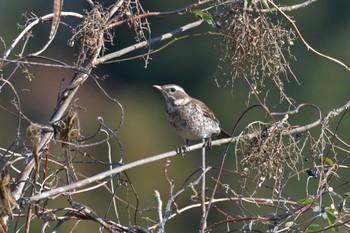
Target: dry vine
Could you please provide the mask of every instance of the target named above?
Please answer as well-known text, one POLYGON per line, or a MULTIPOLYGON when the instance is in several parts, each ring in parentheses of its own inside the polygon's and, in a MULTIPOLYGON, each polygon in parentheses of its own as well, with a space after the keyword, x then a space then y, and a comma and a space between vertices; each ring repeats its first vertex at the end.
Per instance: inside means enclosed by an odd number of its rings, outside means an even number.
MULTIPOLYGON (((55 1, 54 13, 39 17, 34 14, 27 14, 19 35, 9 44, 1 38, 4 50, 0 65, 0 93, 6 100, 0 104, 0 112, 17 119, 17 128, 13 130, 15 137, 11 145, 0 145, 0 164, 1 168, 0 187, 1 208, 0 219, 0 232, 11 230, 25 232, 40 228, 42 232, 50 230, 56 232, 68 223, 92 221, 107 232, 165 232, 168 224, 193 209, 198 209, 198 228, 201 232, 218 231, 230 231, 234 228, 250 231, 256 230, 273 232, 334 230, 343 229, 349 230, 349 219, 348 195, 343 195, 338 190, 349 183, 340 170, 349 168, 345 165, 350 153, 350 145, 338 135, 338 129, 344 122, 350 102, 323 115, 317 106, 310 104, 296 104, 284 91, 285 82, 290 74, 296 79, 289 65, 292 47, 297 36, 316 54, 348 69, 346 65, 311 48, 285 12, 306 7, 317 0, 309 0, 293 6, 279 6, 271 1, 230 1, 214 0, 198 1, 181 8, 165 12, 153 12, 145 10, 141 1, 121 0, 107 7, 89 0, 90 10, 85 9, 83 14, 63 11, 63 1, 55 1), (104 63, 122 61, 122 56, 145 49, 137 54, 124 59, 144 58, 145 67, 149 66, 150 56, 187 37, 175 38, 182 33, 187 33, 205 23, 213 26, 207 34, 216 35, 223 52, 219 63, 230 78, 223 81, 224 85, 231 84, 238 78, 245 78, 251 89, 248 95, 253 94, 266 112, 269 119, 257 119, 238 134, 234 129, 232 138, 212 141, 212 146, 225 146, 220 168, 205 167, 190 174, 179 188, 171 175, 172 164, 168 159, 164 168, 164 176, 170 192, 165 195, 155 190, 156 200, 154 206, 140 207, 141 194, 128 174, 146 164, 176 156, 177 152, 173 151, 126 163, 120 131, 124 126, 124 105, 109 95, 94 72, 95 68, 104 63), (47 124, 41 124, 26 114, 22 105, 23 95, 17 84, 17 70, 29 79, 37 78, 32 71, 32 66, 55 69, 67 69, 74 73, 67 87, 61 86, 56 103, 47 124), (80 106, 75 94, 90 78, 97 88, 119 113, 118 124, 111 126, 100 115, 95 120, 96 131, 91 135, 86 135, 80 121, 81 116, 87 114, 86 106, 80 106), (42 56, 52 44, 59 28, 68 16, 78 21, 69 41, 69 46, 79 46, 78 56, 72 66, 54 58, 42 56), (181 16, 189 13, 198 18, 161 35, 153 36, 149 19, 153 17, 181 16), (287 100, 292 110, 284 112, 271 112, 260 99, 260 92, 271 81, 276 85, 282 101, 287 100), (52 18, 53 22, 46 44, 37 51, 30 51, 31 30, 52 18), (96 191, 108 192, 107 209, 103 216, 83 201, 78 196, 96 191), (134 34, 134 44, 110 53, 121 25, 126 25, 134 34), (293 124, 288 118, 298 114, 300 109, 310 107, 317 110, 316 119, 313 123, 293 124), (292 183, 301 182, 303 174, 309 176, 302 197, 295 197, 292 183), (227 153, 234 153, 235 165, 225 163, 227 153), (85 170, 92 167, 102 169, 96 174, 87 174, 85 170), (315 215, 324 217, 327 221, 314 225, 315 215), (105 156, 98 157, 94 149, 103 147, 105 156), (156 50, 152 47, 163 41, 171 41, 156 50), (167 196, 164 207, 162 199, 167 196), (110 144, 116 144, 117 149, 110 144)), ((203 149, 200 143, 187 147, 188 152, 203 149)), ((248 112, 257 110, 249 107, 248 112)))

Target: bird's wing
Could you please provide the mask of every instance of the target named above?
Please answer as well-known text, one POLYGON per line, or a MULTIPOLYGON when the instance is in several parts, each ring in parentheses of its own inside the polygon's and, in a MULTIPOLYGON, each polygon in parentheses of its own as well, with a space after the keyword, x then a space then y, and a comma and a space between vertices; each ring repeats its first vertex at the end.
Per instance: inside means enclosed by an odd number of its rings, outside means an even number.
POLYGON ((219 123, 218 119, 216 117, 212 111, 211 111, 209 107, 208 107, 202 102, 196 99, 195 98, 195 102, 200 108, 203 112, 204 116, 205 116, 214 120, 219 123))

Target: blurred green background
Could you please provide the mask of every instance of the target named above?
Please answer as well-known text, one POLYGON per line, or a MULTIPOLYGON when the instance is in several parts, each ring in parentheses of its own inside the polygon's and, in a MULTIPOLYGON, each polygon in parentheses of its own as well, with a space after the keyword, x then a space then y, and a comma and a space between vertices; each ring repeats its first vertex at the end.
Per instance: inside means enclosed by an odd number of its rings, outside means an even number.
MULTIPOLYGON (((182 86, 190 95, 203 101, 213 110, 225 129, 229 132, 240 115, 246 108, 247 95, 250 87, 242 80, 236 80, 233 87, 217 87, 214 79, 227 80, 217 69, 220 56, 220 48, 213 46, 213 36, 200 36, 182 40, 151 56, 148 67, 144 68, 145 62, 141 59, 99 66, 93 73, 107 78, 101 84, 113 98, 117 99, 123 106, 125 113, 125 122, 118 135, 122 141, 126 163, 174 149, 184 143, 170 128, 164 114, 165 106, 163 96, 151 86, 172 83, 182 86)), ((344 104, 349 98, 350 75, 338 65, 319 57, 307 50, 299 39, 291 49, 297 60, 289 62, 301 85, 290 76, 290 82, 285 82, 286 93, 298 103, 314 103, 325 113, 344 104)), ((308 7, 289 13, 295 20, 306 41, 314 48, 345 63, 350 66, 350 49, 349 45, 350 31, 350 1, 346 0, 330 1, 317 1, 308 7)), ((72 71, 33 66, 29 70, 35 75, 32 80, 26 79, 23 73, 17 72, 12 81, 20 93, 23 113, 34 122, 46 124, 54 108, 60 83, 63 78, 65 87, 72 76, 72 71), (20 91, 27 88, 30 92, 20 91)), ((120 111, 117 106, 106 99, 93 81, 89 80, 77 93, 77 104, 86 108, 87 112, 79 111, 84 136, 91 135, 97 127, 96 116, 102 116, 107 124, 114 128, 120 120, 120 111)), ((19 33, 18 24, 24 24, 23 12, 32 12, 39 17, 52 12, 52 1, 36 1, 2 0, 0 4, 0 35, 8 46, 19 33)), ((130 170, 128 174, 141 198, 140 209, 155 205, 153 194, 155 189, 159 190, 165 203, 168 197, 169 188, 163 174, 165 161, 161 161, 130 170)), ((187 177, 200 166, 200 156, 198 151, 171 159, 169 173, 176 182, 175 189, 180 187, 187 177)), ((56 38, 51 46, 43 55, 61 60, 69 64, 76 62, 77 46, 71 48, 66 44, 71 35, 69 28, 61 24, 56 38)), ((155 18, 151 18, 152 36, 157 36, 197 19, 192 15, 155 18)), ((167 224, 167 232, 192 232, 198 229, 199 217, 198 210, 194 210, 167 224)), ((95 191, 87 195, 76 195, 76 200, 89 206, 102 216, 105 212, 108 205, 108 193, 101 191, 95 191)), ((15 137, 16 118, 0 110, 1 130, 0 139, 1 147, 8 147, 15 137)), ((35 51, 43 46, 48 37, 51 22, 46 22, 36 27, 24 53, 35 51)), ((143 6, 146 11, 169 11, 191 4, 191 1, 145 1, 143 6)), ((115 46, 109 48, 108 52, 115 51, 135 43, 133 35, 127 26, 123 26, 115 32, 115 46)), ((293 124, 304 124, 317 120, 317 115, 312 111, 306 110, 290 119, 293 124)), ((271 89, 267 102, 272 111, 285 111, 287 106, 279 103, 278 91, 271 89)), ((77 11, 83 14, 83 9, 90 9, 85 1, 65 1, 63 11, 77 11)), ((251 121, 265 120, 262 110, 254 110, 239 124, 238 133, 251 121)), ((216 168, 220 165, 222 148, 215 148, 207 154, 209 166, 216 168)), ((96 174, 107 167, 81 164, 78 167, 83 174, 96 174)), ((5 87, 0 96, 1 105, 11 107, 12 94, 5 87)), ((76 228, 76 232, 83 232, 99 228, 95 223, 83 223, 76 228)), ((90 152, 103 161, 107 161, 105 146, 100 146, 100 150, 90 152)), ((342 123, 339 135, 345 135, 349 130, 348 119, 342 123)), ((212 30, 209 25, 204 24, 188 33, 212 30)), ((232 155, 227 161, 227 169, 234 169, 235 160, 232 155)), ((114 160, 119 158, 117 144, 112 144, 114 160)), ((188 196, 179 200, 179 204, 185 204, 192 192, 187 192, 188 196)), ((62 22, 76 24, 76 19, 66 18, 62 22)), ((300 194, 293 195, 302 198, 305 193, 303 187, 300 194)), ((64 225, 63 229, 71 229, 72 223, 64 225)), ((105 1, 103 5, 107 6, 115 1, 105 1)), ((239 184, 231 180, 231 188, 239 184)), ((149 214, 154 217, 155 213, 144 212, 145 217, 149 214)), ((152 48, 157 49, 161 44, 154 44, 152 48)), ((145 227, 145 219, 138 222, 145 227)), ((232 215, 238 213, 231 207, 232 215)), ((212 171, 211 176, 215 177, 216 171, 212 171)), ((127 215, 123 219, 127 225, 127 215)), ((221 232, 216 227, 215 232, 221 232)), ((23 125, 22 132, 26 131, 23 125)))

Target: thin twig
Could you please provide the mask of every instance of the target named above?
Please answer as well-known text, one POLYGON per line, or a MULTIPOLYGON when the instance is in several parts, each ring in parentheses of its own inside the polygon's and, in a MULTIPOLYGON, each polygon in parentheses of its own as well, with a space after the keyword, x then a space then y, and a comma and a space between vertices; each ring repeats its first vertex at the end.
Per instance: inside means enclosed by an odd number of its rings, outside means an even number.
POLYGON ((180 15, 188 12, 192 9, 201 5, 203 5, 213 1, 214 0, 205 0, 201 1, 198 1, 198 2, 182 8, 173 11, 161 12, 148 12, 138 15, 128 18, 124 20, 119 21, 110 23, 107 28, 109 29, 112 28, 119 26, 125 23, 139 20, 143 18, 159 16, 172 15, 180 15))
POLYGON ((164 224, 162 224, 163 222, 162 205, 162 201, 160 195, 160 194, 156 189, 154 193, 157 205, 158 219, 158 220, 160 224, 160 226, 158 230, 158 233, 163 233, 164 231, 164 224))
MULTIPOLYGON (((203 146, 201 152, 201 156, 202 162, 201 167, 203 175, 202 181, 201 200, 201 210, 202 212, 200 224, 201 233, 204 233, 207 226, 206 217, 206 203, 205 205, 206 199, 206 176, 204 172, 206 169, 206 165, 205 152, 206 148, 205 143, 206 145, 206 139, 204 139, 202 140, 203 146)), ((207 139, 210 140, 212 139, 207 139)))
MULTIPOLYGON (((5 53, 4 57, 2 58, 6 59, 19 42, 33 27, 41 22, 49 20, 52 18, 53 18, 54 14, 52 13, 39 18, 38 18, 32 22, 23 30, 22 31, 13 42, 5 53)), ((70 16, 75 17, 80 19, 84 16, 75 12, 61 12, 61 16, 70 16)))
POLYGON ((292 26, 297 33, 299 37, 305 46, 306 46, 307 50, 311 50, 311 51, 319 56, 334 62, 339 65, 343 67, 346 71, 350 72, 350 68, 342 62, 332 57, 326 55, 318 51, 309 45, 304 38, 300 32, 298 28, 292 19, 285 13, 271 0, 267 0, 269 4, 273 5, 275 9, 277 9, 278 12, 289 21, 292 26))
MULTIPOLYGON (((271 203, 283 203, 293 205, 298 205, 297 201, 282 199, 256 198, 250 197, 230 197, 226 198, 219 198, 212 200, 212 203, 229 202, 244 202, 257 204, 256 203, 267 205, 271 205, 271 203)), ((169 220, 174 218, 179 215, 191 209, 201 207, 201 203, 197 203, 195 204, 187 205, 183 208, 179 209, 168 217, 169 220)), ((150 227, 149 226, 149 230, 153 230, 160 224, 156 224, 150 227)), ((210 201, 206 201, 205 204, 208 205, 210 201)))

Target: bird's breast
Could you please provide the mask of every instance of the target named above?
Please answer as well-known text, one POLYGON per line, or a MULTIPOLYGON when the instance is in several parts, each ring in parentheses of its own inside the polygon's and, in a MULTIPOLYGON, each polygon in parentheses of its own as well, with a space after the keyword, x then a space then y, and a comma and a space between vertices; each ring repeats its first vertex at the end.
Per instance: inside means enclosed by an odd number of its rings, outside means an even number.
POLYGON ((169 121, 171 125, 174 129, 182 138, 192 140, 198 140, 210 137, 212 134, 216 134, 220 133, 219 123, 213 119, 205 115, 198 105, 194 104, 185 104, 187 105, 176 106, 172 105, 168 105, 166 114, 169 121))

